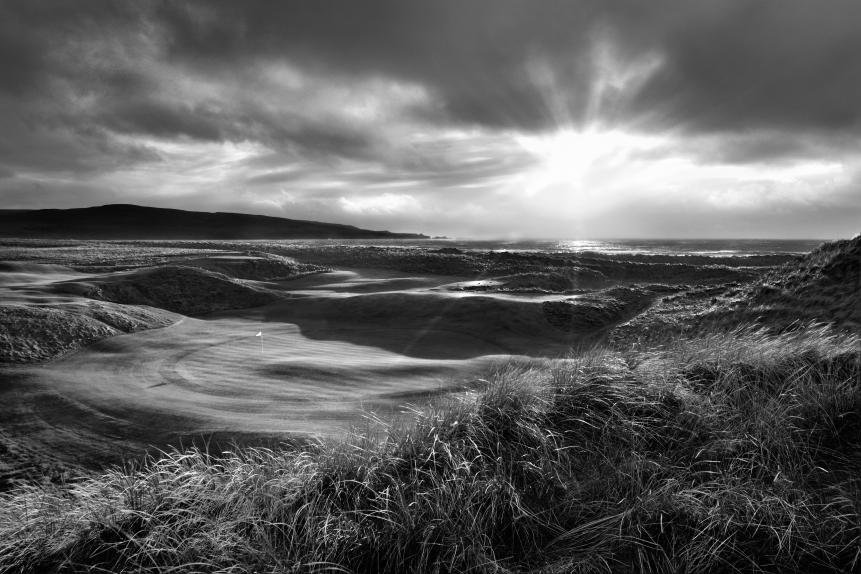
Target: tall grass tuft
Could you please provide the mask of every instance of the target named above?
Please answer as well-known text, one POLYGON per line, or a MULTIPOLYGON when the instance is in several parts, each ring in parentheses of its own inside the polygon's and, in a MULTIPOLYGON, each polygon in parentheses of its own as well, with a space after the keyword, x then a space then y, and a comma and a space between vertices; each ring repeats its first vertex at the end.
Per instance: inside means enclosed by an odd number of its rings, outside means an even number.
POLYGON ((165 453, 136 468, 117 469, 59 490, 24 488, 3 496, 0 506, 0 571, 31 572, 491 572, 843 572, 861 569, 861 345, 858 338, 815 324, 776 336, 750 327, 664 343, 645 350, 597 349, 538 367, 511 365, 493 372, 485 392, 418 411, 413 425, 333 444, 290 450, 243 449, 214 456, 198 449, 165 453))

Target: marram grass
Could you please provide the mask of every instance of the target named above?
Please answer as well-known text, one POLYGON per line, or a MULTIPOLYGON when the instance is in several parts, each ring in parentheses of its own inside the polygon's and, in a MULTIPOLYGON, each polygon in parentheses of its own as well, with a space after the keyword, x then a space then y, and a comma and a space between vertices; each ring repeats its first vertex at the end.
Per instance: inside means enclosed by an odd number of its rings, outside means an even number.
POLYGON ((859 338, 812 324, 789 333, 770 335, 750 328, 674 341, 645 350, 597 349, 537 369, 514 366, 498 370, 483 393, 417 414, 413 426, 302 450, 245 449, 214 456, 198 450, 166 453, 135 468, 119 469, 59 489, 21 488, 0 499, 0 571, 19 572, 556 572, 843 572, 861 569, 861 363, 859 338))

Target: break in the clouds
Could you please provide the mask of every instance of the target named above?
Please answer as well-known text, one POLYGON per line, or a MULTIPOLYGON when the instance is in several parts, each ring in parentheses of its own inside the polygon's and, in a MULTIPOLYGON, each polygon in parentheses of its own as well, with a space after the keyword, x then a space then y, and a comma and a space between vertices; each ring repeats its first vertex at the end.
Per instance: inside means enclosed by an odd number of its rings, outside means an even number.
POLYGON ((8 1, 0 3, 0 208, 71 207, 121 202, 204 210, 229 210, 356 224, 365 227, 465 236, 615 237, 656 236, 834 237, 857 234, 861 215, 861 4, 853 0, 697 0, 643 2, 635 0, 411 0, 227 2, 78 0, 74 2, 8 1))

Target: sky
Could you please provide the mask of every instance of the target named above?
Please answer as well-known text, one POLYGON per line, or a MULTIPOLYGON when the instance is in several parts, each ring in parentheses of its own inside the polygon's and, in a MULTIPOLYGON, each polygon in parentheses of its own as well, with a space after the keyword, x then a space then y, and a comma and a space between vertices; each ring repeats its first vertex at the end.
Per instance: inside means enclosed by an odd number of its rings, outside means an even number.
POLYGON ((0 208, 63 208, 125 203, 206 211, 234 211, 466 238, 657 238, 674 237, 825 238, 850 237, 861 232, 861 3, 854 0, 321 0, 235 1, 1 0, 0 13, 0 208))

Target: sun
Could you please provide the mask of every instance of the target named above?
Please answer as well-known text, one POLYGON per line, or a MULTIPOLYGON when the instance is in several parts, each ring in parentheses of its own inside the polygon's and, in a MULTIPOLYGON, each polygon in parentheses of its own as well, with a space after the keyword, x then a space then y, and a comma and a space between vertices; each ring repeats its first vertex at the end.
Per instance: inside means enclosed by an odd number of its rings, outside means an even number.
POLYGON ((581 183, 591 171, 595 170, 603 157, 612 151, 614 147, 613 139, 617 139, 612 132, 580 131, 565 130, 558 132, 545 140, 543 154, 544 169, 552 179, 573 184, 581 183))
POLYGON ((518 142, 524 150, 534 156, 535 166, 527 176, 525 194, 532 195, 551 189, 578 192, 600 189, 624 176, 625 169, 645 152, 659 145, 658 139, 618 130, 603 130, 593 126, 582 130, 564 129, 542 135, 521 137, 518 142))

